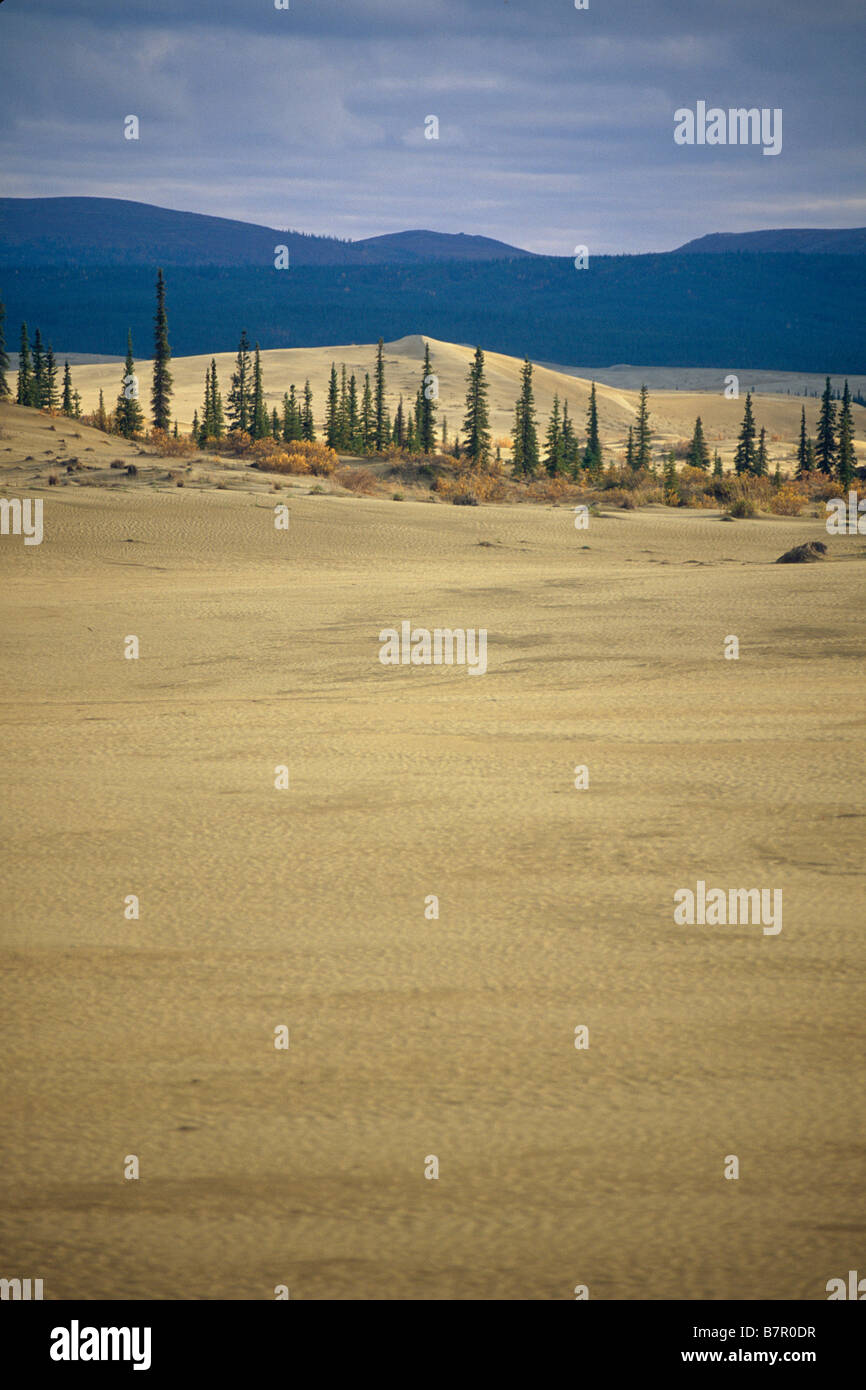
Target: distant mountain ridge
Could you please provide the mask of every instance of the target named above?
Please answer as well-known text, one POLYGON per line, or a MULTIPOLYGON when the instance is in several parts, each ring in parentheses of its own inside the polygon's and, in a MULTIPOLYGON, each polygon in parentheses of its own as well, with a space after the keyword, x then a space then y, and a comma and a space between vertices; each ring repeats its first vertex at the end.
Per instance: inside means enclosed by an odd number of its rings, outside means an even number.
POLYGON ((532 253, 483 236, 412 230, 352 242, 196 213, 179 211, 122 199, 73 197, 65 198, 0 198, 0 265, 57 265, 76 266, 151 265, 176 266, 273 267, 276 245, 288 246, 290 266, 410 264, 425 260, 470 261, 533 257, 532 253))
POLYGON ((764 230, 741 233, 712 233, 690 241, 677 248, 677 253, 699 254, 732 252, 824 254, 866 254, 866 228, 826 229, 817 228, 764 230))

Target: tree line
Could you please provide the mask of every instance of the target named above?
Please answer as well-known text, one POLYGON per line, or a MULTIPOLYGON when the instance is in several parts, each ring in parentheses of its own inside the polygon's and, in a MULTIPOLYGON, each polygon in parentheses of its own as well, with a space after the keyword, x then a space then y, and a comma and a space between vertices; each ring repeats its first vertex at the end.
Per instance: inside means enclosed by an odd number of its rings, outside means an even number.
MULTIPOLYGON (((423 455, 450 448, 445 417, 437 438, 438 385, 427 342, 420 379, 413 398, 404 403, 402 393, 392 419, 388 406, 383 338, 378 339, 374 368, 361 381, 342 364, 331 363, 323 420, 324 442, 338 453, 378 454, 392 447, 423 455)), ((281 410, 266 407, 260 346, 252 346, 243 329, 224 407, 214 357, 206 369, 202 409, 194 414, 191 435, 200 448, 234 433, 258 440, 270 437, 284 442, 317 440, 309 378, 300 391, 293 382, 283 396, 281 410)), ((595 383, 591 387, 582 435, 569 414, 568 403, 555 394, 541 447, 535 409, 532 363, 526 358, 522 366, 520 393, 514 405, 512 469, 516 477, 531 480, 542 470, 550 476, 600 478, 604 466, 595 383)), ((804 406, 797 449, 797 473, 802 476, 817 470, 846 484, 853 479, 856 463, 851 392, 847 380, 840 398, 826 378, 814 441, 807 435, 804 406)), ((81 401, 66 361, 61 386, 52 346, 44 343, 37 327, 31 349, 26 324, 22 324, 16 402, 81 418, 81 401)), ((489 467, 493 454, 484 353, 478 346, 468 370, 462 436, 456 434, 450 451, 479 469, 489 467)), ((164 275, 157 270, 151 410, 153 429, 168 433, 171 423, 172 383, 164 275)), ((106 411, 101 390, 93 424, 130 438, 144 431, 144 418, 139 399, 131 335, 128 331, 122 386, 111 418, 106 411)), ((766 428, 757 429, 751 395, 748 391, 734 457, 734 472, 761 477, 768 474, 766 428)), ((636 424, 629 426, 625 454, 625 464, 635 472, 653 470, 647 385, 640 386, 636 424)), ((699 415, 686 454, 686 464, 708 472, 712 460, 699 415)), ((0 399, 9 395, 4 330, 5 311, 0 300, 0 399)), ((712 470, 721 476, 721 459, 716 451, 712 470)))

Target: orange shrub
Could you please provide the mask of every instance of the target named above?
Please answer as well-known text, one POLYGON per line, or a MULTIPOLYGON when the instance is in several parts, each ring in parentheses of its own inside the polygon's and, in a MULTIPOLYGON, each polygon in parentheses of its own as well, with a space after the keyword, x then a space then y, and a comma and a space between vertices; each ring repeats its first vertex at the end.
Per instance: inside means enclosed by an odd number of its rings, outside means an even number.
POLYGON ((145 437, 145 442, 157 451, 160 456, 167 457, 182 457, 189 456, 198 452, 198 446, 196 442, 185 436, 178 436, 177 438, 163 430, 153 429, 145 437))
POLYGON ((770 500, 769 509, 773 514, 789 516, 798 516, 809 500, 808 494, 798 483, 791 481, 785 481, 775 496, 770 500))

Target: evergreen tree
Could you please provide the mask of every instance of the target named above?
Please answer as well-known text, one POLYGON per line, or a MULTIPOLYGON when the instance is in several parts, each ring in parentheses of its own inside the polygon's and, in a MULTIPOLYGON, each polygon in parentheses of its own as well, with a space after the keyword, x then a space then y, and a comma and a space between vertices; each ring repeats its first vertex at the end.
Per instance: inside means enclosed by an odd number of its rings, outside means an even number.
POLYGON ((62 392, 61 409, 63 415, 69 417, 74 417, 74 405, 70 367, 67 360, 64 364, 63 388, 62 392))
POLYGON ((32 381, 32 364, 26 323, 22 323, 21 330, 17 387, 17 401, 19 405, 30 406, 33 388, 32 381))
POLYGON ((406 440, 405 445, 407 451, 411 454, 415 453, 417 449, 417 444, 415 418, 413 412, 407 412, 406 440))
POLYGON ((171 423, 170 402, 172 392, 172 378, 169 366, 171 355, 168 338, 168 329, 165 302, 165 287, 162 269, 158 269, 156 288, 156 310, 154 322, 154 353, 151 403, 154 428, 167 432, 171 423))
POLYGON ((228 397, 228 416, 230 429, 249 433, 251 425, 251 404, 252 376, 250 356, 250 344, 245 328, 241 335, 236 360, 236 367, 231 379, 231 385, 228 397))
POLYGON ((587 437, 587 442, 583 458, 583 463, 588 472, 596 474, 602 469, 602 452, 599 433, 596 394, 596 385, 593 381, 591 385, 590 399, 588 404, 586 429, 587 437))
POLYGON ((51 344, 49 344, 46 351, 45 366, 45 378, 44 401, 46 407, 51 411, 56 411, 59 402, 58 397, 57 366, 51 344))
POLYGON ((512 467, 515 475, 531 478, 535 476, 539 463, 539 453, 532 378, 533 367, 529 359, 525 357, 521 375, 521 392, 515 404, 515 418, 512 467))
POLYGON ((738 475, 754 471, 755 459, 755 436, 756 430, 751 400, 751 393, 747 392, 745 402, 744 416, 735 453, 734 462, 735 470, 738 475))
POLYGON ((402 448, 405 442, 406 434, 406 429, 402 393, 399 398, 398 406, 395 414, 393 436, 393 442, 398 448, 402 448))
POLYGON ((272 408, 271 421, 271 433, 273 438, 278 441, 281 436, 280 418, 276 407, 272 408))
POLYGON ((262 439, 270 433, 271 427, 264 395, 262 369, 259 344, 256 342, 253 371, 253 379, 250 408, 251 412, 250 433, 254 440, 262 439))
POLYGON ((200 436, 200 426, 199 422, 198 411, 194 409, 194 413, 191 431, 191 438, 198 444, 200 436))
POLYGON ((637 470, 649 470, 651 465, 651 455, 650 446, 652 433, 649 426, 648 397, 648 390, 645 384, 640 387, 640 395, 633 455, 633 467, 637 470))
POLYGON ((357 382, 353 372, 349 380, 347 401, 346 436, 346 447, 353 453, 359 452, 359 416, 357 382))
POLYGON ((73 405, 72 414, 74 419, 80 419, 81 415, 81 397, 79 392, 76 388, 73 392, 73 405))
POLYGON ((563 459, 562 436, 560 408, 558 395, 555 393, 546 434, 546 448, 544 463, 549 475, 555 476, 562 471, 563 459))
POLYGON ((465 440, 465 451, 474 466, 485 467, 489 459, 491 440, 487 399, 487 386, 484 374, 484 355, 481 348, 477 346, 473 362, 468 373, 467 384, 466 407, 463 429, 465 440))
POLYGON ((443 416, 441 431, 441 448, 443 452, 447 450, 447 442, 448 438, 447 433, 447 417, 443 416))
POLYGON ((664 459, 663 470, 663 482, 665 493, 665 499, 668 504, 675 504, 679 499, 679 489, 674 452, 670 451, 664 459))
POLYGON ((626 465, 634 470, 636 468, 635 459, 635 449, 633 435, 633 426, 629 426, 626 450, 626 465))
POLYGON ((856 462, 853 440, 854 426, 851 404, 851 395, 846 378, 841 404, 838 427, 837 471, 840 482, 847 487, 853 479, 856 462))
POLYGON ((210 373, 209 424, 209 437, 219 440, 224 437, 225 425, 221 393, 219 389, 215 359, 212 357, 210 373))
POLYGON ((337 375, 335 365, 332 361, 326 402, 325 417, 325 440, 328 447, 335 449, 339 447, 340 439, 340 408, 337 375))
POLYGON ((211 371, 209 365, 206 370, 203 408, 196 437, 196 441, 200 447, 204 447, 207 439, 211 434, 212 417, 211 406, 211 371))
POLYGON ((768 472, 768 460, 766 444, 766 428, 762 427, 760 431, 759 440, 755 461, 754 472, 756 476, 766 476, 768 472))
POLYGON ((340 390, 337 417, 337 430, 338 448, 343 450, 347 448, 349 438, 348 423, 348 393, 346 365, 342 362, 341 369, 340 390))
POLYGON ((144 422, 138 396, 138 385, 135 372, 130 329, 128 333, 128 341, 121 392, 118 397, 115 413, 115 432, 127 438, 132 438, 142 430, 144 422))
POLYGON ((304 403, 302 413, 302 440, 313 442, 316 437, 312 405, 312 394, 309 379, 306 379, 304 390, 304 403))
POLYGON ((806 471, 807 445, 807 434, 805 412, 805 407, 801 406, 801 417, 800 432, 797 453, 797 471, 800 476, 806 471))
POLYGON ((289 393, 284 393, 283 402, 283 441, 289 443, 302 438, 302 426, 301 411, 296 398, 295 384, 291 384, 289 393))
POLYGON ((33 367, 32 386, 30 404, 34 407, 41 409, 45 403, 46 385, 45 356, 40 329, 37 327, 35 331, 33 350, 33 367))
POLYGON ((381 337, 377 345, 377 351, 375 373, 375 434, 374 438, 375 448, 378 453, 385 447, 386 441, 385 410, 385 378, 384 345, 381 337))
POLYGON ((173 436, 176 440, 179 436, 178 427, 178 422, 175 418, 173 429, 173 436))
POLYGON ((99 401, 95 419, 96 427, 101 431, 106 432, 108 428, 108 420, 104 404, 103 391, 100 387, 99 394, 99 401))
POLYGON ((706 471, 709 467, 709 450, 704 437, 701 417, 696 418, 693 435, 687 455, 687 463, 692 467, 706 471))
POLYGON ((9 359, 5 344, 5 306, 0 299, 0 399, 4 399, 11 394, 6 375, 9 368, 9 359))
POLYGON ((723 478, 723 470, 721 457, 718 451, 715 450, 713 466, 713 476, 716 478, 723 478))
POLYGON ((562 471, 575 476, 579 468, 579 445, 572 421, 568 411, 568 403, 564 400, 562 412, 561 440, 562 444, 562 471))
POLYGON ((369 373, 365 373, 365 382, 361 408, 360 429, 362 448, 365 453, 370 451, 374 440, 374 433, 375 427, 374 422, 370 378, 369 373))
POLYGON ((818 421, 815 450, 818 467, 826 475, 831 476, 835 468, 837 452, 834 433, 835 421, 835 409, 833 403, 829 377, 827 377, 821 403, 818 421))
POLYGON ((805 472, 809 473, 813 472, 816 466, 815 443, 810 437, 807 441, 805 472))
POLYGON ((418 401, 418 445, 421 452, 430 453, 435 451, 435 422, 436 406, 433 397, 433 386, 429 343, 425 342, 425 355, 418 401))

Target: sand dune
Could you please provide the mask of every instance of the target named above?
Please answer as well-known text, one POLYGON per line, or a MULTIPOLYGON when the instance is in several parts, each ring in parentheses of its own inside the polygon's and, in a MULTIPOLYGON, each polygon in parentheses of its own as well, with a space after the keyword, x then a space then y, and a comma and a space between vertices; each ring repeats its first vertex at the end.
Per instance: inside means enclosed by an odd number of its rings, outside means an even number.
MULTIPOLYGON (((856 1101, 864 1043, 862 615, 863 538, 829 538, 830 560, 803 568, 772 563, 790 545, 827 535, 810 517, 723 524, 716 513, 661 510, 596 517, 582 533, 567 509, 494 506, 472 509, 332 496, 293 496, 288 533, 243 475, 234 491, 44 488, 44 544, 1 536, 3 880, 2 1268, 44 1278, 46 1298, 270 1298, 279 1282, 296 1298, 570 1298, 579 1282, 596 1298, 814 1299, 861 1259, 863 1139, 856 1101), (402 621, 488 629, 489 673, 477 680, 458 668, 383 668, 378 632, 402 621), (784 890, 784 930, 675 926, 673 892, 698 881, 784 890), (740 636, 740 661, 722 659, 727 634, 740 636), (140 637, 140 660, 122 658, 126 635, 140 637), (273 789, 277 764, 290 767, 289 791, 273 789), (140 896, 140 920, 124 919, 126 895, 140 896), (739 1181, 722 1178, 728 1154, 740 1157, 739 1181), (140 1159, 140 1181, 123 1180, 128 1154, 140 1159), (290 1028, 288 1052, 273 1049, 276 1026, 290 1028), (589 766, 590 788, 574 789, 576 764, 589 766), (574 1049, 575 1026, 589 1026, 589 1050, 574 1049), (424 1180, 428 1155, 439 1157, 439 1181, 424 1180), (428 894, 439 896, 439 920, 424 917, 428 894)), ((26 475, 8 409, 0 453, 8 494, 26 475)), ((454 348, 442 375, 463 366, 454 348)), ((492 380, 513 369, 492 359, 492 380)))
MULTIPOLYGON (((411 404, 419 384, 425 341, 430 343, 433 369, 439 379, 439 425, 446 416, 450 438, 463 422, 467 371, 475 349, 416 335, 385 345, 389 408, 395 411, 400 394, 411 404)), ((701 414, 711 447, 718 447, 726 463, 732 455, 743 414, 743 399, 724 398, 724 374, 719 372, 716 389, 691 391, 657 390, 651 393, 652 424, 660 446, 691 436, 696 415, 701 414)), ((321 422, 331 364, 344 362, 362 384, 364 372, 374 373, 375 344, 263 351, 262 359, 268 409, 281 408, 282 396, 293 382, 298 390, 310 378, 317 421, 321 422)), ((756 406, 758 424, 767 426, 771 461, 789 464, 799 432, 801 407, 805 403, 808 426, 813 434, 820 402, 782 394, 762 396, 756 406)), ((491 352, 485 353, 493 435, 498 439, 510 439, 522 365, 519 359, 491 352)), ((567 402, 580 431, 584 426, 591 382, 566 372, 537 366, 533 374, 539 426, 543 433, 555 393, 567 402)), ((637 414, 638 390, 600 382, 596 388, 603 443, 619 451, 637 414)), ((173 359, 174 405, 181 429, 189 430, 195 409, 201 411, 204 381, 210 355, 173 359)), ((73 377, 87 410, 95 408, 100 387, 109 407, 119 392, 123 366, 102 363, 76 367, 73 377)), ((235 357, 234 353, 216 354, 218 376, 224 400, 228 393, 235 357)), ((137 362, 142 399, 148 408, 151 363, 137 362)), ((857 437, 866 435, 866 408, 855 406, 857 437)))

